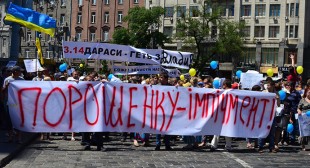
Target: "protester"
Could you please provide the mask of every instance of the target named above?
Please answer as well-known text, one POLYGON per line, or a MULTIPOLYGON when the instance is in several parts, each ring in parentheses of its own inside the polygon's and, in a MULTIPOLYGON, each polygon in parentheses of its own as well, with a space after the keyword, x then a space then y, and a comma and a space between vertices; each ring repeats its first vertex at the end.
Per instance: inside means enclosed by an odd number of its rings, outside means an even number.
MULTIPOLYGON (((168 83, 168 79, 169 77, 167 73, 161 73, 160 75, 159 82, 160 80, 160 85, 167 86, 171 85, 168 83)), ((170 135, 165 135, 164 137, 165 149, 168 150, 172 150, 171 146, 170 145, 170 137, 171 139, 170 135)), ((158 134, 156 136, 156 145, 155 150, 160 150, 161 142, 161 136, 162 135, 158 134)))
MULTIPOLYGON (((12 142, 14 137, 14 129, 12 125, 11 120, 9 113, 9 110, 7 105, 8 97, 8 87, 10 83, 11 82, 15 80, 23 80, 25 79, 21 77, 23 69, 18 66, 15 66, 11 68, 12 74, 13 75, 6 77, 3 83, 2 91, 4 96, 4 100, 6 107, 4 108, 6 117, 6 121, 8 121, 8 142, 12 142)), ((17 130, 15 130, 15 141, 18 143, 22 143, 21 136, 21 132, 17 130)))
MULTIPOLYGON (((309 111, 310 109, 310 88, 308 88, 305 90, 305 94, 304 94, 302 99, 300 101, 298 105, 298 110, 297 108, 298 114, 298 115, 302 115, 302 113, 305 113, 309 111)), ((303 137, 298 138, 300 139, 300 143, 303 151, 306 151, 305 145, 309 143, 308 142, 309 137, 307 136, 303 137)))
MULTIPOLYGON (((274 145, 275 139, 275 121, 273 118, 273 120, 268 137, 269 138, 258 138, 259 147, 258 151, 259 153, 263 153, 264 152, 263 149, 266 139, 269 141, 269 152, 276 153, 277 153, 277 150, 275 150, 275 143, 274 145)), ((267 90, 263 90, 265 91, 263 92, 276 93, 276 97, 277 103, 276 101, 278 108, 280 105, 280 101, 279 96, 275 89, 275 85, 274 81, 268 81, 267 84, 267 90)))
MULTIPOLYGON (((218 135, 214 135, 214 136, 211 142, 211 146, 210 151, 212 152, 216 150, 217 149, 220 136, 218 135)), ((226 145, 225 146, 226 151, 230 152, 232 149, 231 142, 232 144, 232 138, 230 137, 225 136, 226 145)), ((225 79, 223 83, 222 89, 223 87, 224 91, 226 89, 231 89, 231 80, 227 79, 225 79)))

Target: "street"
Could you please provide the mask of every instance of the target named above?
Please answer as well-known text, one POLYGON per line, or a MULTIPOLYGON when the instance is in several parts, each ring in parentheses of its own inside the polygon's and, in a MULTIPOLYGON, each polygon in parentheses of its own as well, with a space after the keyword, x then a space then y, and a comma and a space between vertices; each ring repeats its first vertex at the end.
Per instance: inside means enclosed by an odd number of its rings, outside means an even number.
POLYGON ((207 147, 203 149, 198 149, 191 151, 186 151, 181 148, 186 145, 181 141, 177 141, 172 151, 165 151, 163 145, 160 151, 154 151, 155 143, 154 135, 152 136, 151 143, 151 147, 136 147, 132 145, 133 143, 128 140, 124 142, 119 141, 119 136, 112 135, 109 142, 104 142, 105 151, 96 151, 93 145, 91 151, 84 151, 84 147, 80 143, 81 136, 77 136, 75 141, 65 140, 61 140, 61 136, 52 136, 53 140, 47 141, 37 140, 30 145, 5 167, 94 167, 265 167, 309 167, 310 163, 309 151, 301 151, 299 146, 281 146, 279 153, 269 153, 267 148, 264 153, 259 153, 253 149, 247 149, 245 140, 239 139, 233 141, 233 152, 227 152, 222 150, 224 145, 224 139, 221 139, 219 149, 212 153, 207 147))

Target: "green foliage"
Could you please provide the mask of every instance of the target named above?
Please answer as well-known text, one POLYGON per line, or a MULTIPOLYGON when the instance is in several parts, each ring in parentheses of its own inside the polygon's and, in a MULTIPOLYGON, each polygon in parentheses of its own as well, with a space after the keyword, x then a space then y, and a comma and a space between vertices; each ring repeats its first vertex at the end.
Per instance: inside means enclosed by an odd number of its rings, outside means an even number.
POLYGON ((99 74, 106 74, 106 75, 110 73, 110 69, 108 67, 107 61, 106 60, 102 60, 101 63, 102 67, 99 72, 99 74))
POLYGON ((157 46, 151 44, 156 44, 162 46, 164 43, 169 42, 169 39, 162 33, 158 31, 158 27, 159 27, 161 22, 160 18, 164 13, 164 9, 161 7, 154 7, 150 10, 143 7, 134 7, 129 10, 128 15, 124 17, 124 21, 128 22, 128 28, 122 28, 114 32, 113 37, 113 43, 120 44, 128 44, 140 48, 151 48, 157 46))
MULTIPOLYGON (((192 47, 196 48, 196 56, 194 59, 193 67, 201 71, 206 67, 206 63, 210 62, 213 56, 219 54, 225 54, 234 57, 240 56, 242 52, 241 47, 243 46, 242 35, 240 31, 244 25, 241 23, 229 22, 221 16, 223 11, 223 10, 218 3, 210 0, 206 0, 204 1, 200 1, 201 6, 197 9, 203 9, 201 10, 195 10, 189 11, 185 13, 180 14, 181 17, 177 20, 175 39, 183 41, 183 46, 187 48, 192 47), (214 41, 210 39, 214 38, 211 33, 212 26, 216 27, 221 34, 217 35, 218 40, 214 41), (190 17, 194 15, 196 17, 190 17)), ((180 8, 177 8, 176 12, 180 12, 180 8)), ((220 4, 223 1, 219 1, 220 4)))
POLYGON ((216 51, 221 54, 227 55, 232 58, 233 64, 236 65, 236 64, 242 56, 243 36, 242 30, 245 26, 244 22, 238 22, 224 21, 218 25, 219 31, 219 36, 216 44, 213 50, 216 51))
MULTIPOLYGON (((205 3, 201 2, 201 6, 197 9, 203 9, 199 10, 190 11, 184 14, 181 14, 181 17, 177 21, 175 39, 183 41, 183 46, 188 47, 195 47, 197 52, 195 57, 193 66, 199 70, 204 69, 206 62, 210 60, 211 53, 206 53, 205 48, 209 47, 206 42, 209 37, 210 39, 210 27, 215 26, 220 23, 221 19, 221 9, 217 7, 217 5, 206 0, 205 3), (191 13, 197 17, 191 17, 190 14, 191 13), (212 12, 208 9, 212 8, 212 12)), ((178 7, 176 12, 178 12, 178 7)))
POLYGON ((128 30, 124 28, 119 28, 115 30, 113 34, 113 39, 112 43, 125 45, 129 45, 130 43, 130 36, 128 30))

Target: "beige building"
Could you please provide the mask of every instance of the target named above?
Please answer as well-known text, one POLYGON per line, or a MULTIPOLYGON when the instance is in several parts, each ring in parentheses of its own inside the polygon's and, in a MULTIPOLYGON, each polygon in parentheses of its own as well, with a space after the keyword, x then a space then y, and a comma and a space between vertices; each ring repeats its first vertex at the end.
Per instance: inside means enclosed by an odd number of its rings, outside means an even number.
MULTIPOLYGON (((244 67, 247 69, 256 69, 263 73, 268 69, 273 67, 275 75, 278 73, 278 67, 283 67, 291 64, 290 60, 288 57, 289 53, 294 53, 296 56, 296 63, 305 67, 310 64, 310 60, 307 56, 309 53, 309 19, 310 10, 306 11, 306 9, 310 9, 310 3, 306 0, 227 0, 223 1, 217 1, 224 10, 221 17, 234 21, 246 23, 245 34, 245 54, 244 59, 240 62, 240 67, 244 67)), ((145 7, 150 8, 153 6, 162 6, 166 12, 161 26, 159 30, 170 36, 175 33, 176 21, 180 15, 178 11, 186 11, 186 14, 195 17, 191 11, 195 9, 202 9, 203 1, 197 0, 179 0, 175 1, 163 0, 148 0, 145 7)), ((220 63, 220 70, 228 70, 232 68, 227 58, 217 58, 220 63)), ((217 27, 212 27, 210 32, 212 39, 205 39, 210 42, 216 40, 217 34, 217 27)), ((183 43, 175 41, 173 44, 166 45, 170 48, 178 49, 183 43)), ((310 71, 305 68, 304 73, 305 77, 310 76, 310 71)))

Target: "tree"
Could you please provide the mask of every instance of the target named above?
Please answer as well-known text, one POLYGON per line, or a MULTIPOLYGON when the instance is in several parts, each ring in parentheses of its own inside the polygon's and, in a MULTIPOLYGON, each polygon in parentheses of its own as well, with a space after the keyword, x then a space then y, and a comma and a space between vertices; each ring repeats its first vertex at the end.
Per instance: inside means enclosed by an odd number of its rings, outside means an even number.
MULTIPOLYGON (((216 39, 216 35, 211 33, 212 27, 219 28, 220 32, 227 35, 224 31, 230 30, 223 27, 226 22, 221 16, 223 10, 220 5, 209 0, 199 1, 201 6, 196 9, 192 8, 188 14, 182 12, 182 8, 177 7, 177 15, 180 16, 177 21, 175 38, 182 41, 184 46, 188 48, 192 47, 196 49, 196 56, 194 59, 193 67, 197 69, 201 72, 206 66, 207 62, 211 61, 212 57, 218 53, 217 48, 224 49, 228 43, 223 43, 225 40, 219 35, 218 37, 220 41, 214 40, 212 39, 216 39)), ((233 51, 233 45, 227 45, 232 48, 228 51, 233 51)), ((222 54, 227 54, 228 50, 227 51, 222 50, 222 54)), ((238 44, 237 48, 240 47, 238 44)))
POLYGON ((113 42, 119 44, 128 44, 140 48, 152 48, 157 44, 163 46, 164 43, 170 40, 162 33, 157 30, 160 25, 161 21, 161 17, 164 13, 164 9, 161 7, 154 7, 150 10, 143 7, 134 7, 129 10, 128 15, 124 17, 124 21, 128 23, 128 28, 121 28, 114 32, 113 37, 113 42))
POLYGON ((243 50, 242 48, 244 43, 243 40, 244 35, 243 34, 242 30, 245 26, 245 22, 233 22, 229 21, 225 20, 227 21, 223 21, 218 25, 219 31, 219 36, 217 40, 216 44, 213 49, 213 51, 217 51, 217 53, 225 55, 232 59, 233 66, 235 70, 235 68, 240 60, 242 56, 243 50))
POLYGON ((197 52, 194 61, 193 66, 201 72, 205 67, 206 62, 208 61, 212 54, 213 53, 208 53, 204 51, 206 48, 210 47, 208 40, 211 39, 211 26, 216 26, 221 20, 221 10, 214 2, 213 4, 210 0, 206 1, 200 2, 201 6, 199 8, 203 10, 196 9, 192 9, 187 15, 185 10, 183 12, 181 7, 177 7, 177 11, 179 18, 177 21, 175 38, 182 41, 184 46, 188 48, 189 47, 195 47, 197 52), (211 11, 212 8, 212 13, 211 11))

